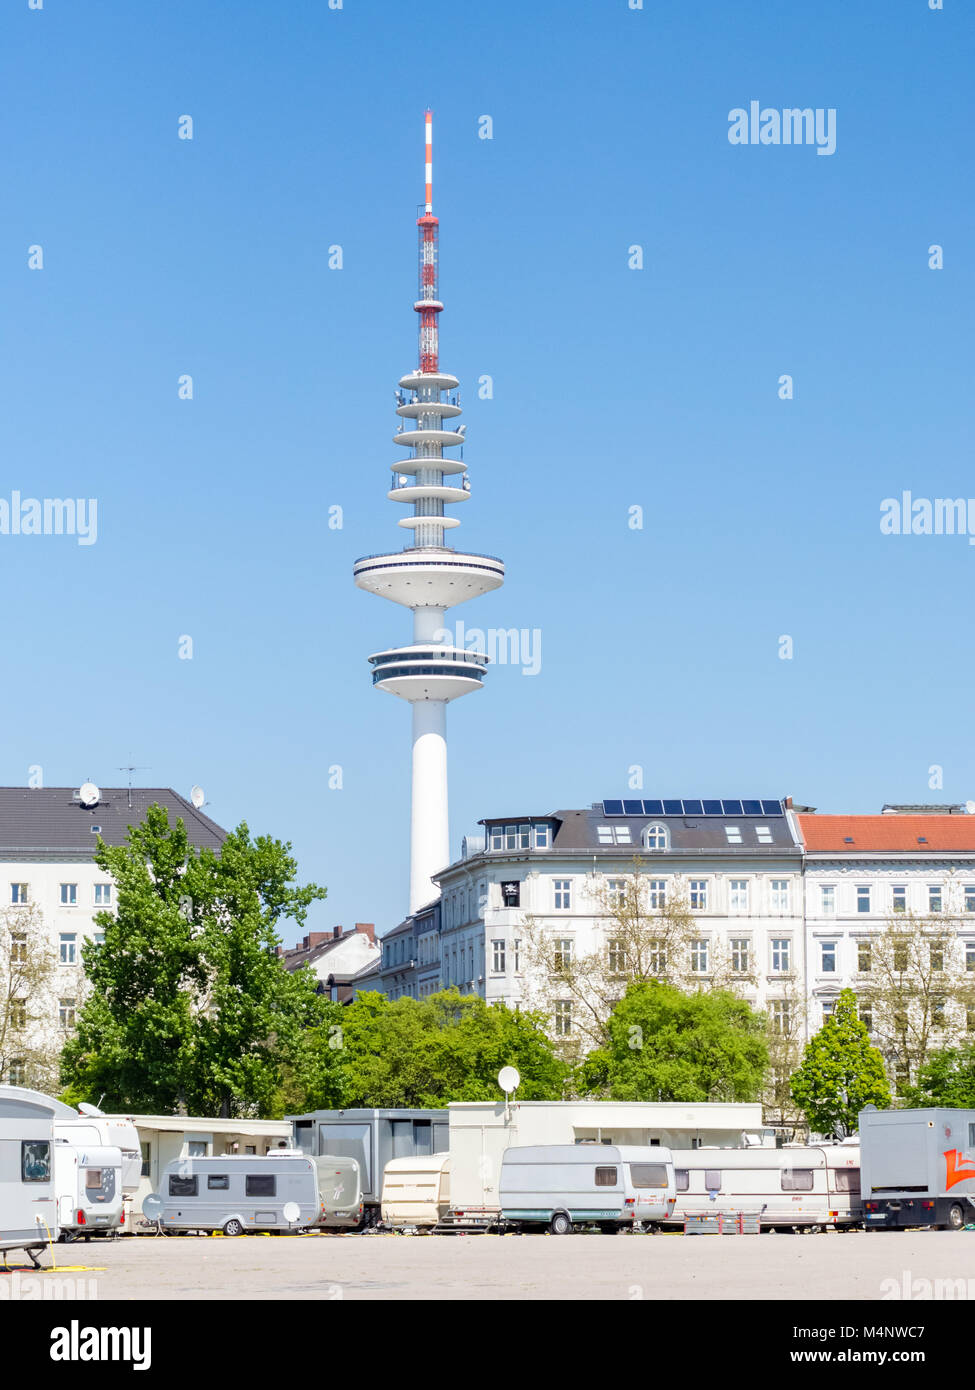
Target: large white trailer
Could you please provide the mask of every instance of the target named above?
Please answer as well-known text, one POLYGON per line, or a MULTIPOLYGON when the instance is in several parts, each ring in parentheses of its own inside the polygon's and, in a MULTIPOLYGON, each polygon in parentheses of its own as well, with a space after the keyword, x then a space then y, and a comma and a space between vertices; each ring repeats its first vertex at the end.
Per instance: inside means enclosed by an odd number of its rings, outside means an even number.
POLYGON ((958 1230, 975 1221, 975 1109, 940 1108, 879 1111, 871 1106, 859 1114, 865 1228, 869 1230, 888 1228, 937 1227, 958 1230))
POLYGON ((60 1103, 38 1092, 25 1088, 0 1085, 0 1252, 19 1249, 29 1254, 34 1264, 38 1264, 36 1253, 58 1237, 54 1155, 54 1116, 60 1103))
POLYGON ((840 1144, 788 1145, 781 1148, 748 1147, 731 1149, 706 1147, 673 1151, 677 1192, 674 1210, 668 1223, 681 1225, 687 1216, 740 1212, 758 1217, 760 1227, 767 1230, 853 1229, 862 1219, 860 1153, 858 1144, 846 1141, 840 1144))

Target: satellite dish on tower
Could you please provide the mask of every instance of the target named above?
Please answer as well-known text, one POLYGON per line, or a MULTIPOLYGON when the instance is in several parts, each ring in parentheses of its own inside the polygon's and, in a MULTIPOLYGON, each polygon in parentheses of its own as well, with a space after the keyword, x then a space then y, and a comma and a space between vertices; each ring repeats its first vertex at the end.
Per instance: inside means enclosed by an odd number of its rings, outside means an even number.
POLYGON ((195 809, 199 809, 204 805, 205 799, 205 794, 202 788, 198 785, 194 785, 191 790, 191 802, 195 809))
POLYGON ((517 1069, 512 1066, 504 1066, 498 1074, 498 1083, 500 1087, 505 1093, 509 1095, 515 1091, 520 1083, 520 1075, 517 1069))
POLYGON ((79 790, 79 798, 83 806, 90 807, 96 806, 100 798, 100 791, 97 785, 89 781, 82 784, 79 790))

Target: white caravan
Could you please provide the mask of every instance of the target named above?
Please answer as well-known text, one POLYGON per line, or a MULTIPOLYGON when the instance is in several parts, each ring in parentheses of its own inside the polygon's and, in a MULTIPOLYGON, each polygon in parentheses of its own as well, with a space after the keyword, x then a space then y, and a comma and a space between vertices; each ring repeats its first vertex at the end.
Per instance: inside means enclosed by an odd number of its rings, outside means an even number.
MULTIPOLYGON (((323 1224, 327 1215, 326 1202, 319 1189, 319 1168, 316 1160, 293 1149, 264 1155, 181 1158, 170 1163, 165 1170, 160 1194, 162 1206, 157 1218, 143 1203, 144 1214, 166 1231, 193 1230, 201 1231, 222 1230, 228 1237, 256 1231, 303 1230, 323 1224), (293 1207, 297 1215, 288 1216, 293 1207)), ((350 1225, 359 1222, 359 1210, 348 1213, 350 1225)))
POLYGON ((114 1235, 125 1223, 122 1186, 123 1158, 120 1148, 115 1147, 80 1145, 56 1136, 59 1126, 55 1124, 54 1164, 58 1207, 58 1222, 62 1240, 77 1238, 90 1239, 92 1235, 114 1235))
POLYGON ((856 1141, 830 1145, 788 1145, 778 1149, 758 1147, 736 1149, 702 1148, 673 1151, 677 1199, 669 1224, 682 1224, 685 1217, 725 1212, 740 1212, 758 1216, 762 1229, 803 1230, 832 1226, 843 1231, 862 1222, 862 1201, 860 1191, 860 1151, 856 1141))
POLYGON ((662 1146, 564 1145, 509 1147, 503 1155, 500 1182, 501 1219, 520 1228, 547 1228, 553 1234, 569 1234, 576 1225, 596 1225, 605 1233, 615 1233, 621 1228, 650 1223, 651 1231, 672 1212, 675 1200, 675 1173, 670 1151, 662 1146))
POLYGON ((37 1266, 36 1252, 58 1237, 54 1158, 54 1115, 60 1103, 38 1092, 25 1088, 0 1085, 0 1251, 23 1249, 37 1266))
POLYGON ((75 1146, 106 1147, 118 1148, 122 1153, 121 1196, 129 1206, 129 1214, 126 1218, 126 1226, 131 1228, 131 1205, 141 1183, 142 1155, 138 1131, 132 1119, 104 1114, 97 1107, 84 1103, 77 1112, 63 1105, 55 1119, 55 1140, 66 1140, 75 1146))
POLYGON ((392 1229, 432 1229, 441 1222, 449 1207, 449 1185, 450 1157, 448 1152, 392 1159, 386 1164, 382 1189, 381 1216, 383 1225, 392 1229))

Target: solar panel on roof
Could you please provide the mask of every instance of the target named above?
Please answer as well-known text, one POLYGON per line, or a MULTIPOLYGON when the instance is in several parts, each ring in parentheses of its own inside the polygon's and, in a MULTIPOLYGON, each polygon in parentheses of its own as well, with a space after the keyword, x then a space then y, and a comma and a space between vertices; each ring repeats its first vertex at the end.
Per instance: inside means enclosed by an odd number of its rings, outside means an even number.
POLYGON ((718 800, 704 800, 703 805, 705 815, 719 815, 723 814, 722 803, 718 800))
POLYGON ((677 799, 665 799, 663 803, 664 813, 668 815, 681 815, 683 812, 683 806, 681 800, 677 799))
POLYGON ((659 800, 644 800, 642 804, 643 806, 643 814, 651 816, 658 816, 663 814, 663 802, 659 800))
POLYGON ((618 816, 623 815, 623 804, 622 800, 604 800, 602 804, 604 816, 618 816))
POLYGON ((762 800, 762 806, 763 814, 767 816, 783 814, 781 800, 762 800))
POLYGON ((638 816, 643 814, 643 804, 642 800, 624 800, 623 805, 624 813, 627 815, 638 816))
POLYGON ((741 800, 722 800, 723 813, 727 815, 743 815, 743 809, 741 800))
POLYGON ((701 800, 684 800, 683 805, 685 815, 700 815, 704 813, 701 800))
POLYGON ((745 800, 742 802, 744 815, 757 816, 762 815, 762 804, 760 800, 745 800))

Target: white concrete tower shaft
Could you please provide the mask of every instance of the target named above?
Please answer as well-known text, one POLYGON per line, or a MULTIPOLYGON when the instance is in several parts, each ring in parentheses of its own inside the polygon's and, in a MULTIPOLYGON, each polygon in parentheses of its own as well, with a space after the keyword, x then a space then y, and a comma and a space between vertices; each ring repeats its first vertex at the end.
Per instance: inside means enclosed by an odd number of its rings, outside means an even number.
POLYGON ((444 544, 444 532, 460 525, 457 518, 445 514, 445 507, 470 500, 470 485, 463 460, 464 426, 454 430, 452 423, 460 413, 457 378, 439 370, 439 223, 432 210, 432 114, 425 116, 425 202, 417 223, 419 234, 418 296, 413 306, 419 316, 419 366, 400 379, 396 396, 400 425, 393 442, 410 452, 392 465, 393 485, 387 497, 412 506, 412 514, 400 519, 399 525, 411 533, 411 543, 400 552, 364 557, 354 564, 356 586, 413 610, 413 642, 370 655, 373 684, 409 702, 413 708, 410 909, 412 913, 439 895, 432 876, 450 860, 447 778, 446 707, 451 700, 481 688, 487 665, 485 654, 456 646, 446 634, 446 610, 499 587, 504 581, 504 563, 496 557, 459 552, 444 544), (459 458, 443 452, 459 449, 459 458))

